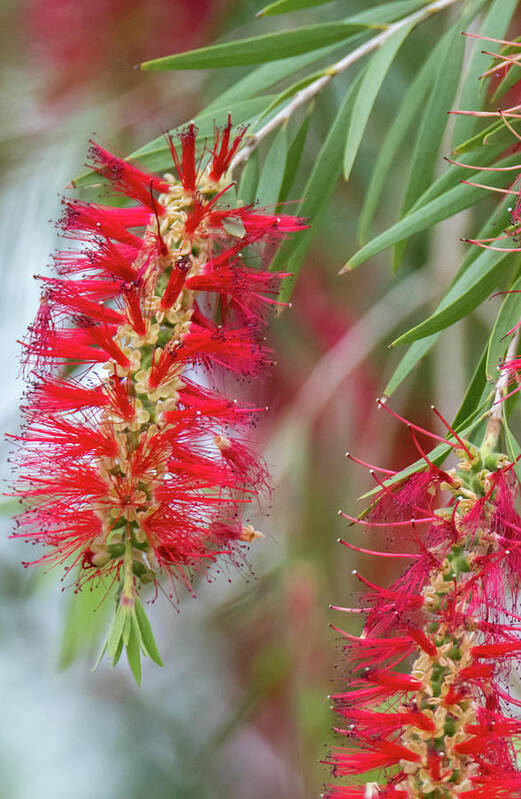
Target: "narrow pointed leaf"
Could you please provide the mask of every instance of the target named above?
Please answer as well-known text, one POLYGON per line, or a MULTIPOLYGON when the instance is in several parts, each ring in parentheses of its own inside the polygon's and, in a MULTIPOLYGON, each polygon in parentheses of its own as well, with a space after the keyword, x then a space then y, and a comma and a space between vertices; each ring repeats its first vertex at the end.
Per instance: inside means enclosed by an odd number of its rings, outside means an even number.
POLYGON ((249 72, 241 79, 211 102, 200 115, 208 115, 216 111, 220 111, 227 106, 250 98, 261 92, 327 55, 334 53, 344 53, 344 47, 336 43, 324 48, 300 55, 282 59, 264 64, 249 72))
POLYGON ((111 604, 107 596, 107 588, 102 582, 86 586, 81 590, 71 594, 67 608, 66 615, 58 663, 61 668, 66 668, 81 654, 89 650, 100 638, 108 616, 112 609, 111 604))
POLYGON ((242 172, 238 192, 238 199, 243 204, 248 205, 254 202, 256 198, 259 175, 259 169, 258 152, 256 149, 250 156, 242 172))
POLYGON ((499 252, 492 250, 484 250, 475 260, 471 266, 451 288, 444 299, 444 309, 440 308, 426 320, 402 335, 393 342, 394 345, 410 342, 432 334, 444 329, 470 313, 481 303, 500 282, 510 267, 509 263, 506 259, 507 252, 499 252))
POLYGON ((281 203, 286 200, 292 187, 297 174, 304 148, 314 106, 311 104, 297 132, 288 149, 286 164, 279 197, 281 203))
MULTIPOLYGON (((443 37, 436 68, 436 77, 417 132, 407 185, 399 216, 404 217, 416 201, 431 183, 442 140, 449 118, 447 114, 451 107, 457 88, 463 60, 465 41, 460 32, 460 21, 443 37)), ((393 271, 396 271, 400 264, 406 247, 406 240, 396 244, 393 256, 393 271)))
POLYGON ((113 658, 120 643, 120 640, 122 636, 126 615, 122 606, 119 606, 116 613, 107 641, 107 653, 110 658, 113 658))
POLYGON ((443 43, 442 38, 430 53, 417 75, 409 87, 379 153, 372 171, 371 180, 365 196, 364 206, 361 212, 358 231, 359 240, 362 244, 367 240, 369 230, 377 208, 380 197, 395 156, 434 78, 434 65, 438 62, 439 53, 443 43))
POLYGON ((332 2, 332 0, 278 0, 266 6, 256 14, 259 17, 281 14, 312 7, 326 4, 332 2))
MULTIPOLYGON (((511 89, 521 78, 521 66, 519 63, 515 64, 511 64, 510 67, 499 84, 491 97, 490 104, 494 103, 511 89)), ((501 54, 513 55, 511 54, 519 55, 519 48, 514 46, 507 46, 500 50, 501 54)), ((513 41, 520 42, 520 37, 516 37, 513 41)))
POLYGON ((126 647, 127 659, 137 685, 141 685, 141 655, 139 643, 140 639, 140 635, 136 619, 134 614, 131 615, 132 627, 129 642, 126 647))
POLYGON ((354 102, 352 117, 348 130, 346 146, 344 154, 344 179, 349 178, 368 120, 378 93, 389 68, 403 42, 414 27, 413 22, 395 32, 371 59, 368 66, 354 102))
POLYGON ((434 334, 420 340, 413 342, 401 360, 384 390, 384 396, 390 397, 399 386, 431 349, 438 338, 439 334, 434 334))
POLYGON ((261 174, 258 185, 257 194, 257 199, 261 207, 276 206, 278 200, 284 174, 287 156, 287 125, 282 125, 276 133, 266 158, 261 174))
POLYGON ((285 58, 314 50, 338 42, 346 40, 359 33, 377 26, 339 21, 314 24, 287 31, 281 31, 230 42, 221 43, 198 49, 175 54, 142 63, 140 68, 147 70, 213 69, 263 63, 277 59, 285 58))
MULTIPOLYGON (((458 107, 463 109, 483 108, 488 82, 489 81, 479 80, 479 76, 489 67, 489 57, 482 53, 484 41, 475 40, 473 44, 473 52, 468 69, 466 73, 461 95, 458 102, 458 107)), ((479 30, 480 35, 496 38, 503 38, 508 28, 512 16, 517 5, 517 0, 494 0, 489 7, 479 30)), ((453 148, 473 135, 476 129, 478 120, 470 116, 457 116, 455 122, 453 133, 453 148)))
POLYGON ((509 422, 505 415, 503 422, 503 428, 507 450, 508 455, 515 464, 514 466, 514 470, 518 479, 521 480, 521 462, 519 459, 521 455, 521 447, 509 428, 509 422))
POLYGON ((348 88, 328 134, 319 152, 304 190, 303 199, 299 205, 297 215, 306 217, 313 227, 298 236, 286 240, 278 250, 270 267, 273 271, 282 268, 292 272, 293 277, 284 281, 280 297, 285 301, 289 298, 297 274, 314 235, 320 215, 325 209, 336 187, 341 171, 343 146, 346 131, 352 109, 351 99, 365 73, 362 71, 348 88))
MULTIPOLYGON (((198 128, 197 143, 201 144, 206 138, 213 136, 215 125, 223 127, 227 122, 228 116, 230 114, 234 125, 251 122, 269 105, 276 95, 264 95, 266 96, 249 99, 214 111, 210 114, 202 114, 193 120, 198 128)), ((166 135, 162 135, 127 156, 126 160, 133 161, 139 161, 140 165, 148 169, 159 171, 172 168, 172 159, 169 145, 166 135)), ((76 178, 72 182, 73 188, 81 188, 100 184, 100 175, 93 170, 76 178)), ((169 132, 176 145, 176 133, 190 123, 186 122, 169 132)))
POLYGON ((139 599, 136 600, 135 609, 136 617, 140 632, 141 633, 142 643, 147 655, 157 664, 160 666, 164 665, 159 652, 150 623, 142 604, 139 599))
POLYGON ((511 329, 521 321, 521 277, 512 286, 510 290, 506 295, 502 304, 492 331, 488 346, 486 365, 486 374, 488 379, 493 379, 498 377, 498 367, 503 360, 510 342, 510 337, 507 335, 511 329))
MULTIPOLYGON (((348 271, 359 266, 370 258, 398 242, 435 225, 439 222, 475 204, 485 197, 486 191, 476 187, 461 183, 453 188, 449 189, 410 213, 356 252, 345 266, 343 271, 348 271)), ((495 172, 473 172, 472 180, 491 187, 502 186, 506 180, 504 174, 495 172)), ((497 166, 503 167, 512 165, 517 162, 519 156, 513 155, 505 158, 498 162, 497 166)))
POLYGON ((453 421, 453 428, 457 430, 462 426, 468 423, 470 418, 479 410, 484 411, 483 405, 490 392, 490 388, 487 384, 485 371, 487 351, 486 346, 476 367, 464 397, 453 421))

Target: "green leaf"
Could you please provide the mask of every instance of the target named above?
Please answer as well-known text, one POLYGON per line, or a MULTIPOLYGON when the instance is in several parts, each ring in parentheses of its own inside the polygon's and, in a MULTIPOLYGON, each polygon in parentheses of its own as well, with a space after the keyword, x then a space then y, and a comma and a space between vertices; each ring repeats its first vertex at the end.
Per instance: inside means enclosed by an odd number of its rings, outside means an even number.
MULTIPOLYGON (((480 74, 488 68, 488 57, 482 53, 483 41, 475 40, 473 46, 473 52, 465 78, 458 107, 469 110, 483 107, 486 93, 487 82, 479 80, 480 74)), ((510 20, 517 5, 517 0, 495 0, 491 4, 484 19, 479 31, 480 35, 496 38, 503 38, 508 28, 510 20)), ((477 118, 470 116, 456 116, 452 139, 454 148, 458 143, 472 136, 477 126, 477 118)), ((493 103, 495 98, 491 98, 493 103)))
POLYGON ((293 11, 326 4, 331 2, 334 0, 278 0, 270 4, 257 13, 258 17, 287 13, 293 11))
MULTIPOLYGON (((398 365, 385 390, 385 396, 390 396, 410 373, 433 346, 442 332, 438 332, 412 343, 398 365)), ((502 210, 501 206, 491 220, 489 219, 479 231, 478 238, 486 238, 497 235, 504 227, 508 220, 508 212, 502 210)), ((470 246, 458 271, 450 286, 456 283, 470 266, 483 251, 478 246, 470 246)), ((446 307, 446 301, 450 302, 446 296, 439 304, 440 311, 446 307)), ((501 205, 505 206, 510 202, 506 198, 501 205)))
POLYGON ((142 63, 140 68, 147 70, 213 69, 263 63, 272 60, 285 58, 318 49, 327 45, 346 40, 358 33, 378 26, 340 21, 314 24, 287 31, 281 31, 230 42, 221 43, 198 49, 175 54, 142 63))
POLYGON ((503 361, 510 340, 507 335, 512 328, 521 320, 521 278, 518 278, 514 283, 509 291, 506 295, 497 317, 489 340, 486 364, 486 372, 487 378, 491 380, 497 376, 499 364, 503 361))
POLYGON ((431 317, 400 336, 393 342, 393 346, 399 344, 410 342, 444 329, 455 322, 471 313, 490 293, 499 283, 509 267, 508 261, 504 262, 508 252, 499 252, 492 250, 484 250, 475 260, 466 272, 453 285, 444 299, 444 308, 439 307, 431 317))
MULTIPOLYGON (((435 165, 448 119, 447 114, 457 89, 464 53, 465 42, 460 32, 460 21, 443 37, 437 64, 437 74, 418 129, 410 168, 409 177, 399 217, 405 216, 415 202, 427 188, 432 180, 435 165)), ((406 245, 405 241, 398 244, 393 255, 393 272, 397 269, 401 261, 406 245)))
POLYGON ((280 203, 284 202, 287 198, 294 182, 304 149, 308 131, 314 106, 311 104, 288 150, 286 164, 279 195, 280 203))
POLYGON ((485 368, 487 352, 487 347, 485 347, 479 362, 476 367, 470 383, 460 406, 453 421, 453 428, 457 430, 462 426, 468 423, 473 414, 482 408, 483 400, 491 393, 487 385, 485 368))
POLYGON ((150 623, 142 604, 139 599, 136 599, 135 608, 136 617, 141 636, 143 648, 145 652, 154 662, 160 666, 164 665, 159 652, 150 623))
POLYGON ((114 618, 112 626, 107 639, 107 653, 110 658, 114 657, 120 643, 122 637, 126 616, 124 607, 120 605, 117 610, 114 618))
POLYGON ((406 93, 383 145, 380 150, 372 171, 370 184, 365 194, 364 204, 360 216, 358 232, 359 242, 363 243, 367 240, 369 229, 372 223, 387 176, 399 147, 404 138, 425 95, 434 78, 434 66, 438 63, 439 53, 443 43, 443 37, 433 49, 410 85, 406 93))
POLYGON ((257 199, 261 207, 272 206, 276 206, 282 184, 286 162, 287 154, 287 125, 281 125, 274 138, 266 158, 261 174, 257 191, 257 199))
MULTIPOLYGON (((481 131, 470 138, 461 144, 453 150, 453 154, 457 156, 475 149, 490 146, 501 146, 506 147, 511 144, 514 137, 512 133, 505 124, 502 119, 497 119, 481 131)), ((509 121, 512 128, 519 133, 521 130, 521 121, 514 119, 509 121)))
POLYGON ((347 139, 344 155, 344 179, 349 178, 369 117, 378 93, 389 68, 403 42, 414 27, 414 23, 410 23, 394 33, 376 53, 370 60, 360 87, 355 98, 351 120, 348 130, 347 139))
POLYGON ((220 111, 231 104, 243 101, 279 82, 325 56, 337 52, 344 52, 344 47, 336 43, 314 51, 264 64, 251 71, 241 79, 211 102, 199 116, 209 115, 216 111, 220 111))
MULTIPOLYGON (((357 267, 379 253, 396 243, 426 229, 451 216, 479 202, 485 196, 485 190, 462 183, 437 196, 433 199, 415 210, 411 209, 410 213, 381 234, 376 237, 355 253, 345 266, 342 271, 346 272, 357 267)), ((504 174, 495 172, 480 172, 472 174, 473 181, 492 187, 501 186, 505 180, 504 174)), ((510 166, 517 162, 516 156, 509 156, 498 162, 497 166, 510 166)))
MULTIPOLYGON (((521 74, 519 70, 520 65, 519 62, 516 64, 512 64, 492 95, 490 102, 494 103, 510 90, 521 78, 521 74)), ((501 54, 520 56, 519 55, 519 47, 513 46, 502 47, 501 54)), ((519 42, 521 37, 516 37, 515 41, 519 42)))
POLYGON ((126 647, 127 659, 137 685, 140 685, 141 681, 141 664, 140 641, 140 634, 135 615, 132 613, 130 617, 132 624, 130 638, 126 647))
POLYGON ((384 390, 384 397, 390 397, 403 381, 417 365, 422 358, 428 353, 438 338, 439 334, 434 334, 420 340, 413 342, 401 360, 384 390))
POLYGON ((256 149, 250 156, 242 172, 238 192, 238 198, 241 203, 245 205, 251 204, 255 202, 259 175, 259 169, 258 152, 256 149))
MULTIPOLYGON (((235 126, 252 120, 269 105, 276 95, 267 95, 263 97, 250 99, 218 110, 214 110, 211 114, 204 113, 193 120, 199 129, 197 139, 198 145, 213 134, 215 126, 225 126, 229 113, 235 126)), ((172 168, 172 159, 169 144, 165 135, 162 135, 127 156, 126 161, 139 161, 140 165, 148 169, 159 171, 172 168)), ((73 188, 82 188, 94 185, 99 185, 101 181, 99 174, 93 170, 72 180, 73 188)), ((176 144, 176 133, 190 123, 186 122, 169 132, 174 138, 174 144, 176 144)))
POLYGON ((270 267, 273 271, 283 267, 292 273, 292 277, 285 280, 280 294, 282 301, 286 301, 291 294, 292 287, 306 253, 311 243, 320 215, 325 209, 336 187, 341 171, 341 164, 344 138, 352 108, 351 98, 364 74, 363 70, 348 88, 329 132, 319 152, 304 190, 303 199, 299 205, 297 215, 306 217, 312 226, 310 230, 297 234, 292 238, 286 240, 278 250, 270 267))
POLYGON ((521 447, 509 428, 508 421, 506 417, 506 413, 504 413, 503 422, 503 428, 507 450, 507 453, 511 460, 515 463, 514 468, 518 480, 521 480, 521 461, 519 459, 521 455, 521 447))
POLYGON ((107 620, 107 616, 112 610, 112 605, 107 595, 107 586, 101 581, 97 583, 91 582, 81 590, 71 593, 68 603, 58 662, 60 668, 67 668, 81 654, 91 649, 100 637, 107 620))

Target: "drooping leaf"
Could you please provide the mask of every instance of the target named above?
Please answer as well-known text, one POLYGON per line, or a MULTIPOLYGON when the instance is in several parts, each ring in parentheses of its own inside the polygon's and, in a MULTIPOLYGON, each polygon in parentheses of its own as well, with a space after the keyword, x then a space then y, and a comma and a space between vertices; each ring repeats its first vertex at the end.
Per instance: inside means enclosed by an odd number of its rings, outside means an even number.
POLYGON ((293 11, 326 4, 332 2, 332 0, 275 0, 277 1, 266 6, 256 14, 259 17, 287 13, 293 11))
POLYGON ((370 61, 354 101, 353 110, 349 127, 344 155, 344 179, 349 178, 369 117, 378 93, 389 68, 400 47, 413 28, 415 23, 409 23, 396 31, 380 48, 370 61))
MULTIPOLYGON (((411 212, 388 229, 373 239, 355 253, 342 270, 346 272, 360 265, 397 242, 433 226, 439 222, 479 202, 485 195, 485 190, 462 183, 440 194, 411 212)), ((471 174, 473 181, 492 187, 501 186, 505 180, 504 174, 495 172, 480 172, 471 174)), ((512 166, 518 160, 519 156, 512 155, 502 159, 496 164, 500 167, 512 166)))
POLYGON ((297 174, 303 152, 314 107, 314 104, 311 104, 297 132, 288 149, 286 164, 279 195, 280 203, 284 202, 287 198, 291 189, 297 174))
POLYGON ((393 342, 393 346, 399 344, 407 343, 435 333, 451 325, 455 322, 471 313, 490 293, 499 283, 510 267, 509 261, 505 262, 508 252, 498 252, 494 250, 484 250, 475 260, 466 272, 453 285, 444 299, 444 307, 438 309, 426 320, 400 336, 393 342))
POLYGON ((276 133, 266 158, 260 177, 257 190, 257 199, 261 207, 272 206, 276 206, 278 200, 284 174, 287 156, 287 125, 282 125, 276 133))
POLYGON ((126 615, 124 607, 120 605, 117 610, 107 639, 107 653, 110 658, 113 658, 120 644, 122 637, 126 615))
POLYGON ((107 586, 100 582, 91 582, 80 591, 71 592, 66 611, 66 615, 58 661, 60 668, 66 668, 80 655, 85 653, 92 649, 100 638, 107 621, 108 614, 112 612, 112 604, 107 594, 107 586))
POLYGON ((352 97, 362 78, 363 70, 348 88, 328 134, 319 152, 304 190, 303 199, 299 205, 297 215, 306 217, 312 225, 310 229, 284 242, 276 254, 270 267, 273 271, 282 268, 293 273, 293 277, 285 280, 280 296, 285 301, 290 296, 293 284, 317 227, 317 221, 335 190, 341 171, 342 156, 346 130, 352 110, 352 97))
POLYGON ((159 652, 150 623, 142 604, 139 599, 136 599, 135 604, 135 612, 137 621, 141 635, 143 645, 145 652, 154 662, 160 666, 164 666, 159 652))
POLYGON ((468 423, 469 419, 479 410, 484 411, 483 402, 490 392, 489 386, 487 385, 485 368, 487 353, 487 347, 485 347, 481 357, 476 367, 464 397, 453 421, 453 426, 457 431, 462 426, 468 423))
MULTIPOLYGON (((421 360, 432 348, 440 336, 441 331, 415 341, 411 344, 402 358, 387 385, 384 392, 385 396, 391 396, 421 360)), ((479 232, 478 238, 487 238, 498 234, 508 220, 508 214, 503 207, 509 203, 505 199, 495 216, 488 220, 479 232)), ((483 251, 479 248, 471 245, 468 250, 456 275, 451 283, 451 287, 455 284, 483 251)), ((440 301, 438 309, 443 310, 450 301, 448 294, 440 301)))
POLYGON ((398 365, 384 390, 384 397, 390 397, 418 364, 423 357, 428 353, 435 343, 439 334, 434 334, 412 343, 398 365))
POLYGON ((486 373, 488 380, 497 377, 498 368, 506 353, 510 340, 507 334, 521 319, 521 278, 519 278, 514 283, 509 291, 506 295, 497 317, 489 340, 486 364, 486 373))
POLYGON ((334 43, 346 40, 355 35, 369 29, 382 26, 368 24, 341 21, 313 24, 292 30, 276 32, 229 42, 221 43, 148 61, 141 64, 143 70, 160 70, 211 69, 263 63, 277 59, 285 58, 318 49, 334 43))
POLYGON ((514 463, 514 470, 518 479, 521 480, 521 460, 519 460, 521 455, 521 447, 517 440, 511 432, 506 414, 504 414, 503 421, 503 428, 507 450, 507 453, 514 463))
MULTIPOLYGON (((515 64, 511 64, 510 67, 499 84, 491 97, 490 104, 494 103, 511 89, 521 78, 521 72, 520 68, 521 64, 518 62, 515 64)), ((504 47, 500 51, 502 55, 512 55, 519 56, 519 48, 513 45, 504 47)), ((520 40, 520 36, 513 40, 519 42, 520 40)))
MULTIPOLYGON (((410 169, 409 176, 399 217, 404 217, 414 203, 428 187, 432 179, 437 158, 448 119, 447 114, 457 89, 463 59, 465 42, 460 33, 460 22, 458 21, 443 38, 436 66, 436 77, 418 129, 410 169)), ((393 272, 397 269, 402 259, 406 244, 404 240, 397 244, 393 256, 393 272)))
MULTIPOLYGON (((458 104, 459 109, 468 110, 481 108, 486 94, 487 82, 479 80, 479 76, 488 66, 488 57, 482 53, 483 47, 483 41, 475 40, 473 44, 473 52, 465 78, 458 104)), ((493 0, 484 18, 479 30, 480 35, 496 38, 503 38, 508 28, 512 16, 517 6, 517 0, 493 0)), ((468 116, 457 116, 455 121, 452 140, 452 148, 473 135, 476 129, 478 120, 474 117, 468 116)))
POLYGON ((434 78, 434 66, 438 61, 439 53, 443 43, 443 37, 432 50, 406 92, 402 102, 379 153, 371 174, 371 180, 365 195, 364 203, 360 216, 358 232, 359 242, 363 243, 367 240, 370 227, 390 168, 400 145, 403 140, 426 93, 434 78))
POLYGON ((338 52, 344 52, 343 46, 336 43, 324 48, 307 53, 267 63, 262 65, 251 71, 232 86, 214 99, 200 114, 208 115, 216 111, 220 111, 229 105, 248 99, 261 92, 327 55, 338 52))
POLYGON ((259 175, 259 169, 258 152, 256 149, 248 159, 242 171, 238 192, 238 199, 243 204, 248 205, 254 202, 256 198, 259 175))
MULTIPOLYGON (((230 113, 234 125, 252 122, 270 103, 276 95, 265 95, 265 96, 246 100, 219 110, 215 110, 210 114, 204 113, 193 120, 198 128, 197 144, 201 145, 206 138, 213 136, 215 126, 225 126, 230 113)), ((169 145, 166 135, 162 135, 128 155, 126 160, 138 161, 141 166, 153 171, 160 171, 172 168, 172 159, 169 145)), ((100 175, 93 170, 72 180, 73 188, 82 188, 100 183, 100 175)), ((190 123, 186 122, 169 132, 176 146, 176 133, 190 123)))
POLYGON ((137 685, 141 685, 141 655, 140 640, 141 636, 134 613, 131 613, 131 632, 128 644, 126 646, 127 659, 137 685))

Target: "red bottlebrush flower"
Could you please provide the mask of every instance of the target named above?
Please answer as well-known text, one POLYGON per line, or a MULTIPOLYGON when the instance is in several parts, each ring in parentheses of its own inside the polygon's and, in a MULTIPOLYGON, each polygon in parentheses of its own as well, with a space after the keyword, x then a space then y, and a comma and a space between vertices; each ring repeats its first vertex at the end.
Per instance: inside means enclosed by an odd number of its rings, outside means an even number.
MULTIPOLYGON (((350 748, 334 747, 328 760, 334 777, 361 775, 373 768, 383 769, 379 781, 360 788, 332 786, 323 795, 329 799, 360 796, 409 798, 431 796, 438 799, 521 796, 521 775, 513 743, 521 735, 520 702, 505 691, 504 681, 521 650, 519 603, 519 556, 521 549, 521 520, 515 505, 520 489, 511 461, 504 455, 491 451, 488 443, 480 449, 462 440, 450 428, 445 441, 460 460, 455 468, 445 471, 428 459, 416 434, 441 438, 410 424, 411 434, 424 461, 422 473, 403 478, 391 472, 384 483, 371 471, 378 484, 377 499, 360 521, 364 530, 387 528, 400 543, 399 558, 410 558, 411 564, 390 588, 381 588, 356 575, 367 588, 362 604, 367 621, 360 636, 341 631, 350 680, 347 689, 331 697, 344 726, 334 728, 349 739, 350 748)), ((362 549, 386 557, 395 554, 362 549)))
MULTIPOLYGON (((260 409, 249 408, 216 388, 222 376, 256 377, 270 365, 271 355, 259 331, 283 275, 253 270, 242 261, 242 251, 305 226, 301 220, 276 220, 245 208, 222 208, 227 184, 224 174, 244 132, 231 139, 230 124, 218 134, 208 163, 196 162, 194 125, 181 133, 181 157, 174 156, 180 179, 151 175, 94 145, 90 150, 95 166, 116 190, 138 203, 125 210, 67 200, 63 226, 67 234, 85 245, 83 250, 58 255, 59 279, 44 279, 44 301, 23 348, 33 384, 23 407, 27 423, 19 439, 19 476, 15 493, 28 504, 19 518, 17 536, 51 547, 40 560, 63 562, 80 569, 80 581, 107 573, 120 584, 118 613, 135 612, 138 626, 143 622, 137 596, 139 583, 159 580, 163 572, 189 585, 192 571, 207 568, 220 554, 236 558, 241 541, 250 541, 261 535, 241 521, 245 508, 269 485, 264 463, 248 444, 248 425, 260 409), (233 234, 225 221, 240 220, 233 234), (200 207, 212 209, 194 221, 200 207)), ((122 648, 109 637, 108 653, 117 660, 122 648)))

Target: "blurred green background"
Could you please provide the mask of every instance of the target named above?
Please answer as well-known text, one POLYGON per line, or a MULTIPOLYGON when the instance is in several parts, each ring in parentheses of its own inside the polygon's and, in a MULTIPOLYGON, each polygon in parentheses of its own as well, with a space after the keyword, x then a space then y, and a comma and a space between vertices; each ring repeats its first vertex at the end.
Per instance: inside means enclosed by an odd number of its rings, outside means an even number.
MULTIPOLYGON (((91 674, 106 611, 95 596, 78 598, 61 573, 22 569, 20 561, 32 557, 25 544, 9 540, 11 501, 5 500, 0 543, 0 679, 3 690, 0 730, 0 796, 12 799, 142 799, 245 799, 298 799, 316 796, 328 778, 323 759, 334 721, 326 696, 344 683, 336 637, 327 625, 352 623, 327 608, 329 604, 351 605, 357 601, 350 570, 358 566, 369 579, 388 580, 366 556, 357 557, 336 542, 339 535, 362 541, 337 515, 337 509, 358 513, 357 497, 371 486, 369 474, 345 460, 345 450, 388 467, 403 467, 415 454, 408 437, 375 404, 401 354, 387 352, 388 341, 432 308, 457 268, 463 249, 458 239, 475 228, 465 213, 438 227, 436 242, 412 242, 399 280, 392 279, 385 254, 349 276, 337 277, 337 271, 355 249, 358 216, 373 164, 403 93, 451 14, 420 27, 405 43, 386 79, 367 128, 351 180, 341 184, 322 221, 296 287, 292 309, 274 320, 271 334, 278 362, 274 376, 264 387, 272 412, 257 434, 274 474, 274 492, 254 517, 255 526, 267 535, 252 548, 246 568, 208 575, 196 585, 196 600, 181 590, 179 612, 161 596, 149 612, 166 668, 146 662, 142 687, 137 689, 124 663, 114 671, 106 661, 91 674)), ((38 288, 31 277, 50 268, 62 191, 72 177, 82 172, 88 140, 93 134, 118 152, 129 152, 194 115, 249 69, 226 69, 216 73, 145 73, 132 69, 137 62, 220 39, 257 34, 303 22, 336 19, 368 7, 364 0, 341 0, 303 12, 258 21, 254 15, 262 5, 258 0, 3 0, 0 36, 2 51, 0 138, 2 266, 2 389, 0 409, 3 430, 17 432, 21 383, 17 344, 38 306, 38 288)), ((433 401, 449 416, 454 413, 498 307, 497 298, 484 304, 471 323, 462 321, 444 333, 435 352, 398 391, 392 407, 425 423, 433 401)), ((320 97, 291 199, 296 202, 351 75, 339 79, 320 97)), ((394 221, 410 148, 406 142, 390 173, 374 224, 381 230, 394 221)), ((10 471, 5 444, 4 478, 10 471)))

